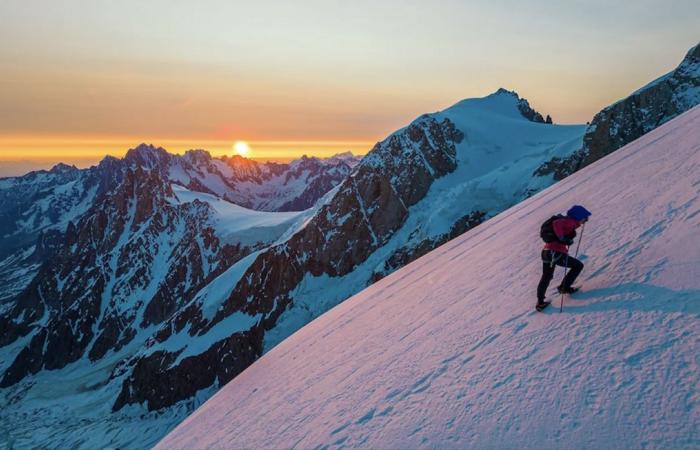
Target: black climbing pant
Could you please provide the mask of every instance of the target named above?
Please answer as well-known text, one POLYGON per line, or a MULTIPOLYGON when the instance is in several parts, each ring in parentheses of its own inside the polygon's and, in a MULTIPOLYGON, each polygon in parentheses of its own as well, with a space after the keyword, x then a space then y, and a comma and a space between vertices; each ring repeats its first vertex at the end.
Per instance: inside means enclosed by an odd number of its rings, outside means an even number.
POLYGON ((541 256, 543 264, 543 273, 537 289, 537 295, 538 301, 542 301, 546 296, 546 291, 554 275, 555 266, 568 267, 569 269, 563 281, 561 286, 566 287, 571 287, 575 280, 582 270, 584 266, 582 262, 572 256, 569 255, 567 260, 567 255, 562 253, 549 250, 543 250, 541 256))

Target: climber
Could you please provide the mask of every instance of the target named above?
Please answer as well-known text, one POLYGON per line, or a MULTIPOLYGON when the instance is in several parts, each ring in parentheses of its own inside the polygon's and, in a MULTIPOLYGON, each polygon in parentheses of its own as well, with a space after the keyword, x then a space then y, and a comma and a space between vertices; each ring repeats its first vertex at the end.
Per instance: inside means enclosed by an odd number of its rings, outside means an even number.
POLYGON ((546 291, 552 279, 557 265, 569 269, 560 286, 558 286, 558 291, 563 294, 571 294, 579 289, 572 285, 584 266, 582 262, 568 254, 568 247, 573 244, 577 229, 587 221, 592 213, 580 205, 574 205, 567 211, 566 216, 558 215, 550 218, 542 224, 540 234, 545 243, 541 256, 543 263, 543 273, 537 288, 537 300, 536 309, 540 311, 547 307, 551 302, 545 302, 546 291))

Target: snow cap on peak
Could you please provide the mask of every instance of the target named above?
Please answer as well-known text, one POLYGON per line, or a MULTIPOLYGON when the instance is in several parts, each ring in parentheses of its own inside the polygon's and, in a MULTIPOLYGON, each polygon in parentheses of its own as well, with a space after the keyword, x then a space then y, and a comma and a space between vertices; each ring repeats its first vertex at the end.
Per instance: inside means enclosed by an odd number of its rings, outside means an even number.
POLYGON ((513 118, 524 119, 533 122, 544 123, 545 119, 541 114, 530 107, 529 103, 525 98, 521 98, 515 91, 510 91, 504 88, 499 88, 498 90, 487 96, 480 98, 471 98, 462 100, 451 107, 442 112, 449 113, 455 112, 462 115, 462 111, 473 110, 492 113, 513 118))
POLYGON ((351 151, 346 151, 341 153, 338 153, 326 159, 323 161, 333 165, 344 164, 352 167, 356 166, 363 157, 354 155, 351 151))
POLYGON ((517 99, 520 99, 519 95, 514 91, 510 91, 506 89, 501 87, 496 91, 492 94, 487 97, 505 95, 513 97, 517 99))

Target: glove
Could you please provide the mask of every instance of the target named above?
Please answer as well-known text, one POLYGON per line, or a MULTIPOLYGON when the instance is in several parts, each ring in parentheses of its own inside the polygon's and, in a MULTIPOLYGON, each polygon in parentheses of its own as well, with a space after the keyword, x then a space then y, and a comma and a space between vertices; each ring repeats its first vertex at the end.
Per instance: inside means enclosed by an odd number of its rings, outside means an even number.
POLYGON ((566 237, 561 240, 561 242, 564 244, 568 246, 570 246, 574 243, 574 239, 572 238, 566 237))

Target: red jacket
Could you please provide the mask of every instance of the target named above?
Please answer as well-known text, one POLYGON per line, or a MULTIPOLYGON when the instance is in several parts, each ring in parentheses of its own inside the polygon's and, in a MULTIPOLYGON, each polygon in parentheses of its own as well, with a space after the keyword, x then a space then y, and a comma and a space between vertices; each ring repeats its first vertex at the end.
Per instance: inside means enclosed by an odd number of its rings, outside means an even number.
MULTIPOLYGON (((572 239, 577 235, 575 230, 581 226, 581 222, 575 219, 567 217, 562 217, 564 218, 557 219, 552 222, 552 226, 555 233, 562 241, 568 238, 572 239)), ((563 243, 555 241, 555 242, 546 243, 543 250, 551 250, 566 254, 568 253, 568 247, 563 243)))

